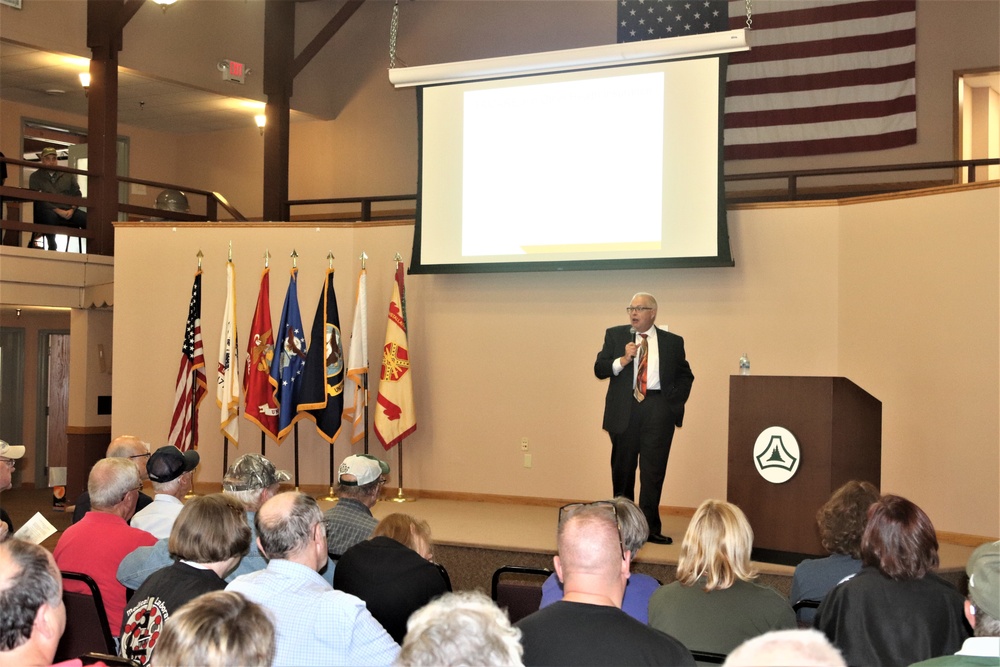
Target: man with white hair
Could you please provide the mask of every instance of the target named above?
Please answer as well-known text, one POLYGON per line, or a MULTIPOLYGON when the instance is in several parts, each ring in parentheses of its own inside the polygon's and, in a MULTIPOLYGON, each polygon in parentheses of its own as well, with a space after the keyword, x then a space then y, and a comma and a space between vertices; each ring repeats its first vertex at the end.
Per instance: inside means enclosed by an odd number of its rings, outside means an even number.
POLYGON ((66 611, 62 599, 62 582, 60 572, 51 554, 40 546, 17 539, 11 539, 0 545, 0 666, 34 667, 51 665, 66 625, 66 611))
POLYGON ((731 652, 724 662, 724 667, 753 667, 764 665, 775 667, 847 667, 841 653, 829 641, 823 633, 812 629, 784 630, 771 631, 746 641, 731 652))
MULTIPOLYGON (((137 548, 155 544, 157 539, 145 531, 129 526, 127 522, 135 511, 136 501, 141 484, 137 467, 131 460, 124 458, 104 458, 95 463, 88 477, 88 487, 92 508, 81 521, 69 527, 60 538, 54 550, 55 561, 61 570, 85 573, 94 579, 100 590, 112 634, 118 636, 126 602, 126 590, 114 577, 122 559, 137 548)), ((89 593, 89 589, 81 582, 68 582, 66 589, 75 592, 89 593)))
POLYGON ((563 585, 563 599, 520 620, 516 625, 521 630, 525 665, 695 665, 691 653, 678 641, 667 634, 643 624, 622 611, 621 607, 630 570, 631 552, 624 550, 615 505, 607 500, 586 504, 575 503, 561 508, 554 568, 563 585))
POLYGON ((523 650, 520 643, 521 631, 511 626, 508 616, 489 597, 478 591, 463 591, 444 594, 413 613, 407 624, 407 632, 396 664, 402 667, 446 667, 478 664, 513 666, 523 664, 521 658, 523 650))
POLYGON ((160 448, 151 456, 146 466, 148 476, 152 483, 155 494, 153 502, 144 509, 136 512, 131 521, 131 526, 147 531, 159 539, 169 538, 172 526, 183 507, 183 498, 193 487, 193 473, 200 461, 200 455, 194 450, 182 452, 172 444, 160 448))
MULTIPOLYGON (((146 466, 147 461, 150 457, 149 444, 132 435, 122 435, 112 440, 107 449, 106 458, 126 458, 135 463, 139 470, 140 480, 145 481, 148 477, 146 466)), ((90 496, 88 491, 84 491, 77 499, 74 510, 72 523, 78 523, 91 508, 90 496)), ((140 490, 138 496, 136 507, 137 512, 142 510, 152 502, 152 498, 140 490)))

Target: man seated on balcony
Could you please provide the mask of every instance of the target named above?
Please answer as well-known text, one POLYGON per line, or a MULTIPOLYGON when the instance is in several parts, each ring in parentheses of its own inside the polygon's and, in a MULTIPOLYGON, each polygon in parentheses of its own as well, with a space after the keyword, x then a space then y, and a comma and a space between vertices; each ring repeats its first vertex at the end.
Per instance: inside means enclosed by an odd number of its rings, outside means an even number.
MULTIPOLYGON (((52 170, 51 167, 57 165, 58 159, 56 148, 46 147, 38 154, 43 166, 29 177, 29 189, 50 194, 58 194, 81 197, 82 193, 75 175, 65 172, 52 170)), ((82 229, 86 227, 87 215, 77 207, 47 202, 34 202, 34 224, 62 226, 82 229)), ((42 247, 41 242, 44 235, 45 247, 49 250, 56 250, 55 234, 33 234, 30 244, 31 247, 42 247)))

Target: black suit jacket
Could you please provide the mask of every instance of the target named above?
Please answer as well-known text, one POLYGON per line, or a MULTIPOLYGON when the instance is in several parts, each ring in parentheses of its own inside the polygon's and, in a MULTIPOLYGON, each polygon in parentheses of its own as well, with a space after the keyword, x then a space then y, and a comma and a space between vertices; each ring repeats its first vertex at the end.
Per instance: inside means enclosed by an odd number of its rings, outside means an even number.
MULTIPOLYGON (((633 373, 631 367, 625 367, 617 377, 613 372, 613 361, 623 355, 626 344, 635 340, 629 324, 607 328, 603 349, 598 353, 594 367, 595 375, 600 379, 609 379, 603 423, 603 428, 611 434, 619 434, 626 430, 634 402, 633 393, 633 373)), ((676 427, 682 426, 685 403, 689 396, 694 377, 686 359, 682 337, 657 328, 660 385, 676 427)))

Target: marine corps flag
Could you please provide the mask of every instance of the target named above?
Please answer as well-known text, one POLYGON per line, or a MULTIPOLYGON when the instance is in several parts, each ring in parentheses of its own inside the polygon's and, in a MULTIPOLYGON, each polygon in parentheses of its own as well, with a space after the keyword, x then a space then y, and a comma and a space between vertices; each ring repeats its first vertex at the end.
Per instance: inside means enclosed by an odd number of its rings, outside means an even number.
POLYGON ((367 383, 367 376, 369 368, 367 325, 366 269, 362 268, 359 276, 357 298, 352 329, 347 371, 348 387, 353 387, 353 402, 344 409, 343 418, 351 423, 351 444, 361 441, 365 436, 365 411, 367 383))
POLYGON ((321 436, 332 444, 340 433, 343 410, 344 364, 338 309, 334 286, 334 270, 330 267, 318 304, 313 324, 305 366, 297 387, 297 410, 305 412, 303 416, 314 421, 321 436))
POLYGON ((238 446, 239 406, 240 391, 238 371, 238 339, 236 321, 235 269, 231 259, 227 264, 227 295, 220 339, 217 393, 216 401, 220 411, 220 429, 226 438, 234 444, 238 446))
POLYGON ((194 279, 185 330, 181 361, 175 385, 174 406, 168 439, 168 443, 183 451, 198 448, 198 409, 207 391, 207 386, 204 368, 205 364, 200 326, 202 273, 199 267, 194 279))
POLYGON ((293 267, 278 327, 280 351, 273 358, 270 371, 270 382, 274 390, 274 397, 279 406, 278 423, 278 443, 282 441, 291 430, 292 426, 302 416, 296 411, 295 389, 305 363, 307 348, 297 299, 297 269, 293 267))
POLYGON ((271 320, 269 300, 269 269, 265 268, 262 274, 258 298, 252 322, 243 381, 245 400, 244 416, 256 424, 274 441, 278 442, 278 408, 270 381, 269 372, 274 355, 274 336, 271 320))
POLYGON ((396 269, 393 296, 389 306, 388 320, 385 343, 382 353, 382 362, 374 428, 376 435, 387 451, 416 430, 416 423, 409 353, 407 345, 407 329, 405 308, 404 268, 402 262, 397 262, 396 269))

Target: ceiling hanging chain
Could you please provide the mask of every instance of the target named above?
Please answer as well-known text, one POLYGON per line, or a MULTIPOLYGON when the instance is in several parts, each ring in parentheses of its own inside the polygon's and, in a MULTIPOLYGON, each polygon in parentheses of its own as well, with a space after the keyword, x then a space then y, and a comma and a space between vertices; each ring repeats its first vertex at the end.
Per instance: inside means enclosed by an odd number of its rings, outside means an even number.
POLYGON ((746 26, 747 30, 752 29, 752 0, 745 0, 746 14, 746 26))
POLYGON ((395 1, 393 7, 390 29, 389 46, 389 68, 393 70, 396 66, 396 50, 399 14, 398 0, 395 1))

